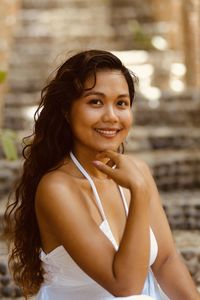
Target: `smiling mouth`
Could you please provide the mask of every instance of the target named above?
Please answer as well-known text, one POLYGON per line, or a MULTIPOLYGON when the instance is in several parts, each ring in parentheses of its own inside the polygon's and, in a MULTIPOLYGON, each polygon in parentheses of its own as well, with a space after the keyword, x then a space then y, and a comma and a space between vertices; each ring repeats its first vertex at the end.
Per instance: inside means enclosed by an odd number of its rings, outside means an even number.
POLYGON ((96 132, 105 137, 113 137, 117 135, 117 133, 121 130, 119 129, 95 129, 96 132))

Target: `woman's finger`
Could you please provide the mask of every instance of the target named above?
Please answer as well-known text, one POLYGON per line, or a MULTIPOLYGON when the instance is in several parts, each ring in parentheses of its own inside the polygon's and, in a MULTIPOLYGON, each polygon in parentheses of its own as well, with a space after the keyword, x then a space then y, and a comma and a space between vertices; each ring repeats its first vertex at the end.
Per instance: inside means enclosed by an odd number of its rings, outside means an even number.
POLYGON ((105 164, 98 160, 96 160, 92 162, 96 168, 107 175, 112 178, 112 176, 114 172, 113 168, 105 164))
POLYGON ((96 158, 99 160, 104 158, 108 158, 112 160, 114 163, 115 164, 117 165, 119 161, 119 158, 120 154, 114 151, 110 150, 106 150, 102 152, 98 154, 97 154, 96 158))

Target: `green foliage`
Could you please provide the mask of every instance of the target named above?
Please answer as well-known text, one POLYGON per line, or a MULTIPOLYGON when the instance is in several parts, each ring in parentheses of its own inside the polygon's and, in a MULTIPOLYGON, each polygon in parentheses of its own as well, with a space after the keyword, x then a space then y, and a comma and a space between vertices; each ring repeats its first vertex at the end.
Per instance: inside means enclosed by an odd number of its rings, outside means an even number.
POLYGON ((0 131, 0 140, 2 148, 6 158, 9 160, 17 160, 18 158, 17 150, 15 142, 16 140, 16 133, 13 131, 9 129, 4 129, 0 131))
MULTIPOLYGON (((0 132, 0 146, 2 146, 3 152, 7 160, 17 160, 18 158, 16 143, 16 133, 13 131, 9 129, 1 129, 0 132)), ((0 70, 0 84, 4 82, 6 78, 8 72, 0 70)))
POLYGON ((7 72, 5 71, 0 70, 0 84, 4 82, 6 78, 7 74, 7 72))
POLYGON ((145 32, 143 28, 138 22, 139 21, 133 21, 129 23, 130 30, 131 30, 133 35, 133 39, 137 46, 138 47, 142 49, 149 50, 153 49, 154 48, 151 41, 151 38, 148 33, 145 32))

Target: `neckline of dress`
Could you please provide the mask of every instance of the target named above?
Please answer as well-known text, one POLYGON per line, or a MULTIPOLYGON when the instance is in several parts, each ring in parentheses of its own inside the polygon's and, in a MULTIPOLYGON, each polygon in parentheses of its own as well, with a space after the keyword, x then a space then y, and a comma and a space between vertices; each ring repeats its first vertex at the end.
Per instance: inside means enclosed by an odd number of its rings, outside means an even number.
MULTIPOLYGON (((53 255, 57 254, 58 252, 63 250, 66 251, 63 245, 59 245, 57 246, 49 252, 46 253, 41 247, 41 253, 42 257, 46 257, 44 258, 48 257, 48 258, 52 256, 53 255)), ((104 220, 97 226, 101 229, 106 221, 108 224, 107 220, 104 220)), ((114 241, 115 239, 113 235, 114 241)))

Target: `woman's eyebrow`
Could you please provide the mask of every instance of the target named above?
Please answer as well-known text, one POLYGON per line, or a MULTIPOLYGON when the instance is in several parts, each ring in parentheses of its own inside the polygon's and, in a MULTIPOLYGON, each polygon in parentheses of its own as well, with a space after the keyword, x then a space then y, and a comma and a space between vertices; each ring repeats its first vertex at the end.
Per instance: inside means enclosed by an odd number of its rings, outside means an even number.
POLYGON ((125 97, 130 98, 130 95, 128 94, 122 94, 117 97, 119 98, 127 98, 125 97))
MULTIPOLYGON (((96 91, 89 91, 84 93, 84 97, 91 96, 89 95, 94 95, 103 97, 107 97, 106 96, 104 93, 96 91)), ((124 98, 125 97, 130 98, 130 95, 128 94, 121 94, 116 98, 124 98)))
POLYGON ((84 97, 90 96, 91 95, 95 95, 103 97, 105 97, 105 94, 101 92, 95 91, 89 91, 84 93, 84 97))

